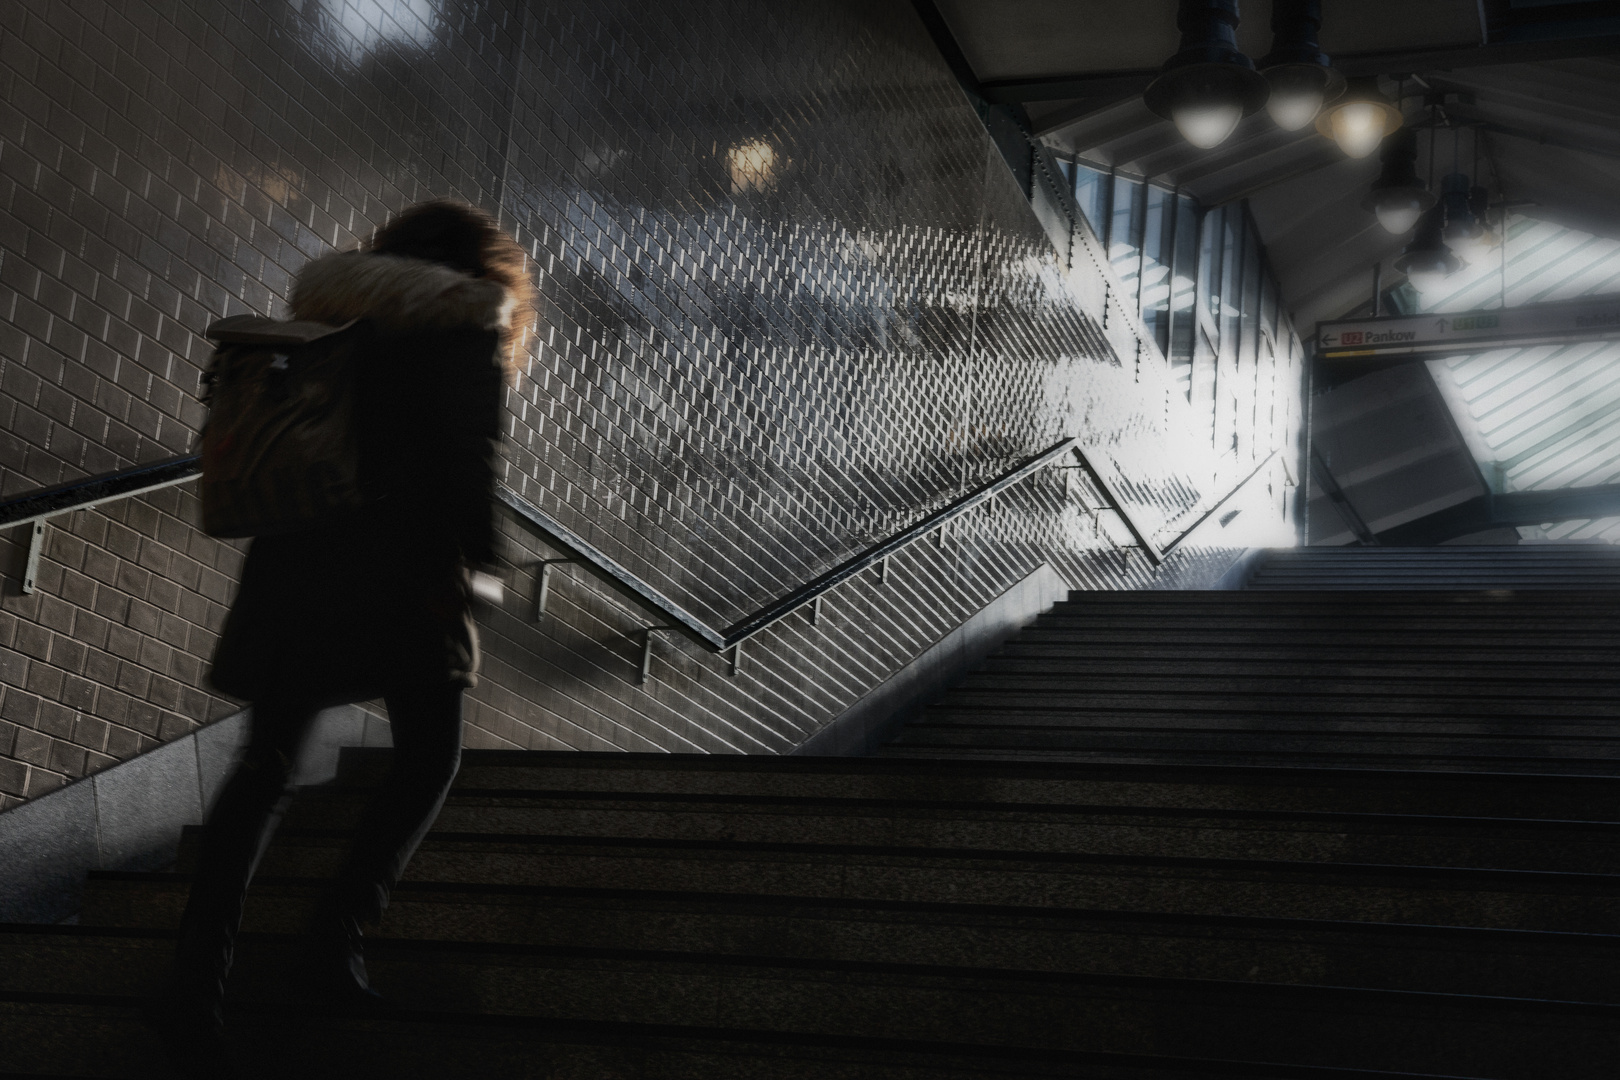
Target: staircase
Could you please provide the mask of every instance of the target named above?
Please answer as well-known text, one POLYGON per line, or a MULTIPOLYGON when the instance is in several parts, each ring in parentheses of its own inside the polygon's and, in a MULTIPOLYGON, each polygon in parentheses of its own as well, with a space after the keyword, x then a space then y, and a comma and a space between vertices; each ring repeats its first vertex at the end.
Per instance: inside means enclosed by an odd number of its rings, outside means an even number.
MULTIPOLYGON (((1606 549, 1279 552, 1238 593, 1074 593, 906 728, 879 758, 741 758, 474 751, 369 949, 374 981, 402 1007, 396 1018, 360 1020, 309 1014, 290 974, 297 930, 385 761, 384 751, 347 751, 337 783, 302 797, 265 860, 250 898, 230 1007, 232 1035, 249 1075, 804 1080, 1048 1077, 1148 1080, 1414 1077, 1610 1080, 1620 1072, 1620 767, 1615 730, 1620 611, 1610 610, 1620 565, 1606 549)), ((188 833, 173 873, 94 875, 78 926, 0 926, 0 1076, 161 1077, 153 1045, 136 1008, 166 962, 197 838, 188 833)))

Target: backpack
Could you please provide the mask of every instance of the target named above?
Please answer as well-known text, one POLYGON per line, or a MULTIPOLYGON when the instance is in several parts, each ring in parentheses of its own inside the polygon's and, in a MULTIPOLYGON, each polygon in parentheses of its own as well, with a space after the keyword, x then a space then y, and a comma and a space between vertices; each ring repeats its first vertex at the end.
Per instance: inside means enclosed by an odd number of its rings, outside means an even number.
POLYGON ((216 537, 242 537, 299 531, 357 511, 366 504, 361 485, 356 410, 356 387, 364 328, 353 322, 340 326, 243 315, 216 321, 204 335, 218 343, 209 369, 203 377, 209 414, 200 436, 202 530, 216 537))

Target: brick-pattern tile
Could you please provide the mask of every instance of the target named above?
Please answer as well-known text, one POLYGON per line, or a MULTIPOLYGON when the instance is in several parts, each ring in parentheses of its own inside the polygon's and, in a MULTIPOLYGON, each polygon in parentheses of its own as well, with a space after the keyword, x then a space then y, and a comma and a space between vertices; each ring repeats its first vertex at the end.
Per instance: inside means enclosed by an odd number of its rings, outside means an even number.
MULTIPOLYGON (((851 5, 696 0, 626 9, 586 1, 406 0, 104 4, 73 0, 0 10, 0 496, 187 451, 204 416, 195 394, 208 352, 197 331, 223 314, 281 312, 293 275, 310 256, 356 244, 393 209, 443 193, 498 209, 533 258, 543 298, 526 367, 509 391, 504 481, 706 619, 723 626, 1058 438, 1077 433, 1143 522, 1170 537, 1205 500, 1297 436, 1298 351, 1222 374, 1221 429, 1244 428, 1238 454, 1215 451, 1213 407, 1192 413, 1121 311, 1104 319, 1101 256, 1084 235, 1059 256, 904 0, 851 5)), ((1080 587, 1134 588, 1196 578, 1220 564, 1220 551, 1190 551, 1156 573, 1081 473, 1053 469, 893 564, 888 584, 855 580, 830 597, 817 624, 795 615, 750 643, 740 676, 689 643, 659 639, 654 682, 635 685, 642 615, 562 572, 546 620, 529 618, 542 545, 508 522, 509 601, 484 615, 488 664, 470 712, 469 745, 777 752, 791 747, 907 659, 1045 560, 1080 587)), ((244 550, 199 534, 194 495, 175 487, 54 522, 36 594, 0 596, 0 809, 149 748, 237 707, 207 687, 206 671, 244 550)), ((20 568, 26 536, 0 532, 0 568, 20 568)))

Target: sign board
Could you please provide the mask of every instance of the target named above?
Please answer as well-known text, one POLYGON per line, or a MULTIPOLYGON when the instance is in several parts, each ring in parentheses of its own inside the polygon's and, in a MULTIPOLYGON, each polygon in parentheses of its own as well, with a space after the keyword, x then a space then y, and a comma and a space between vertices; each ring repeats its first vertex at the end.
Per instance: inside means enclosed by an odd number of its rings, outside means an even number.
POLYGON ((1334 359, 1484 351, 1492 349, 1620 338, 1620 294, 1569 301, 1469 312, 1371 318, 1322 323, 1318 326, 1317 356, 1334 359))

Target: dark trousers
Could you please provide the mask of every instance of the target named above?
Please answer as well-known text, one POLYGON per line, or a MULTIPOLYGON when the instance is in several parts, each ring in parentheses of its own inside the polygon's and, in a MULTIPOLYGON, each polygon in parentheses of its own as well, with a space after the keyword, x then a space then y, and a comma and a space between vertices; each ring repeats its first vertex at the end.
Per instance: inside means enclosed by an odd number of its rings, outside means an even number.
MULTIPOLYGON (((221 793, 207 821, 194 882, 182 921, 176 967, 177 991, 216 1011, 230 966, 247 888, 255 869, 293 795, 291 774, 320 707, 294 695, 265 697, 253 703, 250 740, 243 759, 221 793)), ((385 696, 395 746, 391 769, 365 810, 348 861, 317 907, 316 923, 343 920, 374 921, 386 906, 389 894, 438 813, 460 764, 462 685, 445 683, 399 690, 385 696)))

